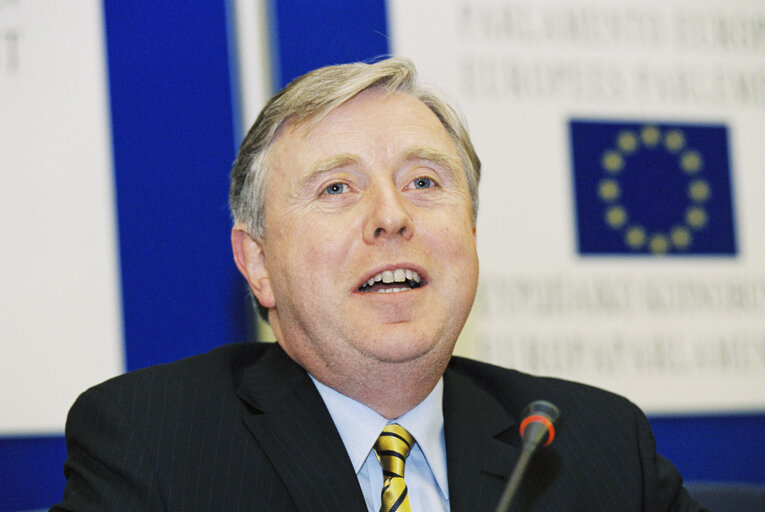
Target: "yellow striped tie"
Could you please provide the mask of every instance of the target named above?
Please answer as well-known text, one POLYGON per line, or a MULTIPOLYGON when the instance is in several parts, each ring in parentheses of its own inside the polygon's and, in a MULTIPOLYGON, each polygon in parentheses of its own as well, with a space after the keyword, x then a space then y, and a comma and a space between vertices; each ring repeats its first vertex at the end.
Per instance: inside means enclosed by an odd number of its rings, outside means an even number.
POLYGON ((404 469, 405 461, 415 440, 404 428, 397 424, 389 424, 383 430, 374 446, 378 459, 382 467, 384 480, 383 484, 381 512, 411 512, 407 488, 404 478, 404 469))

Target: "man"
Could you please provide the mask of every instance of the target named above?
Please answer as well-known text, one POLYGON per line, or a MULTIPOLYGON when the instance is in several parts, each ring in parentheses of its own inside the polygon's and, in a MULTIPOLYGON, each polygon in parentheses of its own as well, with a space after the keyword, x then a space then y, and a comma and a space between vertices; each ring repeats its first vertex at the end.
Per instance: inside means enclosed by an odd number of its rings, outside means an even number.
POLYGON ((494 510, 520 451, 518 424, 521 409, 535 399, 556 402, 565 418, 554 443, 535 458, 521 492, 522 510, 700 510, 681 486, 681 479, 670 463, 656 454, 651 431, 642 413, 625 399, 579 384, 540 378, 450 356, 472 305, 478 276, 475 224, 480 163, 457 113, 439 96, 417 85, 413 66, 407 60, 391 59, 375 63, 325 67, 298 79, 269 101, 243 142, 232 175, 231 204, 235 222, 231 237, 235 260, 279 343, 227 345, 201 356, 119 377, 85 392, 72 407, 67 424, 68 459, 64 468, 68 481, 63 502, 54 510, 358 510, 473 511, 494 510))

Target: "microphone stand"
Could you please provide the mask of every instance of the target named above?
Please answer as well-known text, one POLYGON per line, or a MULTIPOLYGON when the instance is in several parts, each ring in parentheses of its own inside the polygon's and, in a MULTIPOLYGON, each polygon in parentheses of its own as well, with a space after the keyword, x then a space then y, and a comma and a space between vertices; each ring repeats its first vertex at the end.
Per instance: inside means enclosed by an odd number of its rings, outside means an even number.
POLYGON ((521 424, 520 431, 523 444, 521 453, 501 498, 494 512, 508 512, 517 494, 529 464, 533 456, 545 440, 545 446, 551 443, 554 438, 555 432, 553 425, 560 415, 556 406, 550 402, 542 401, 535 401, 527 406, 522 415, 524 419, 521 424))
POLYGON ((540 443, 533 444, 528 442, 524 442, 522 452, 516 465, 512 473, 509 481, 497 506, 494 512, 509 512, 511 506, 517 493, 528 466, 540 443))

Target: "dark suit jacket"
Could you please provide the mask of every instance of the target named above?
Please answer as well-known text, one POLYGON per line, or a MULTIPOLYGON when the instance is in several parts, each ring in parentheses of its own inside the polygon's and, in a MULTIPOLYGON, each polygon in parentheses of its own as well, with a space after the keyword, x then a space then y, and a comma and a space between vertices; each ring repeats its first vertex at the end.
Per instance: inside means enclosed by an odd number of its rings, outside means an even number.
MULTIPOLYGON (((119 511, 362 511, 366 507, 354 470, 327 409, 305 371, 274 344, 249 343, 223 346, 203 355, 117 377, 81 394, 69 413, 66 430, 68 457, 64 470, 68 480, 63 501, 51 510, 119 511)), ((539 378, 477 362, 455 357, 444 375, 444 415, 451 511, 493 511, 521 450, 516 426, 521 409, 532 400, 545 399, 557 404, 563 416, 554 443, 537 454, 524 481, 521 498, 522 511, 639 511, 700 510, 681 486, 681 480, 671 463, 656 454, 654 440, 644 415, 629 401, 598 389, 554 379, 539 378)))

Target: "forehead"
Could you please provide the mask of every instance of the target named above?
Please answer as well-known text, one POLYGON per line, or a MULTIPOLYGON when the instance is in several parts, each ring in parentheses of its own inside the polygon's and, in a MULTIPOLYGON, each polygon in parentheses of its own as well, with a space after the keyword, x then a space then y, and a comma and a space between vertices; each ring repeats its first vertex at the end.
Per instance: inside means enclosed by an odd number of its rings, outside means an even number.
POLYGON ((363 92, 331 111, 318 121, 312 119, 286 125, 279 131, 271 149, 272 163, 285 163, 285 159, 289 160, 291 168, 309 166, 315 159, 328 157, 336 152, 351 153, 370 158, 390 156, 406 147, 429 147, 455 157, 457 153, 456 145, 438 118, 423 102, 411 95, 372 89, 363 92))

